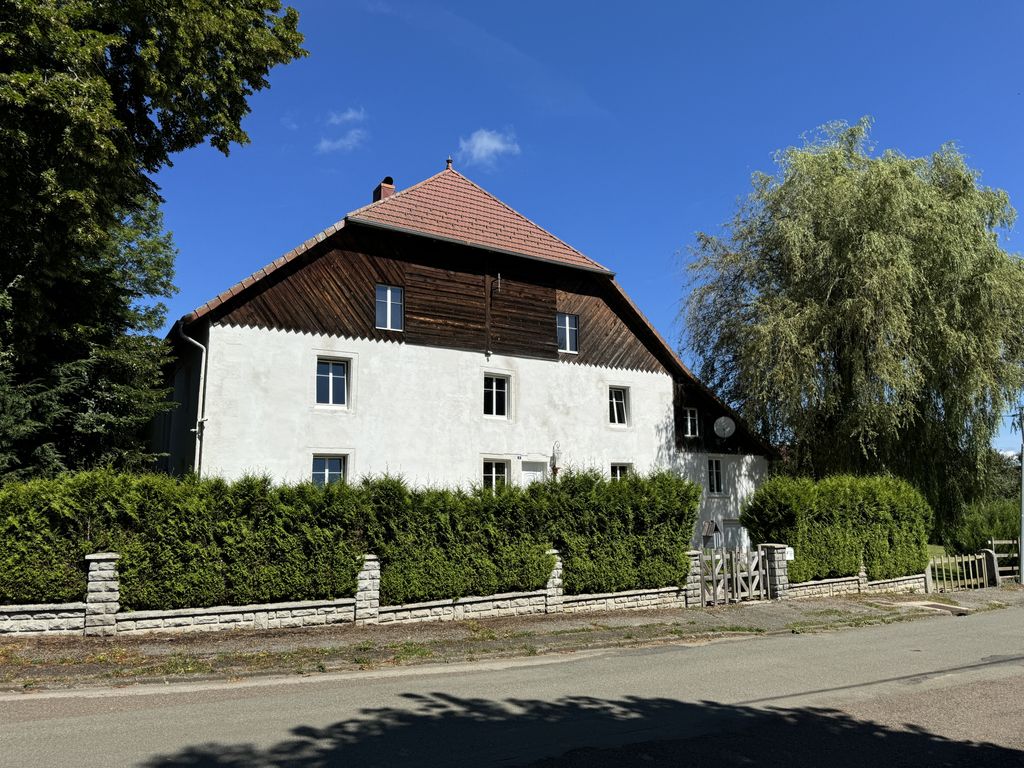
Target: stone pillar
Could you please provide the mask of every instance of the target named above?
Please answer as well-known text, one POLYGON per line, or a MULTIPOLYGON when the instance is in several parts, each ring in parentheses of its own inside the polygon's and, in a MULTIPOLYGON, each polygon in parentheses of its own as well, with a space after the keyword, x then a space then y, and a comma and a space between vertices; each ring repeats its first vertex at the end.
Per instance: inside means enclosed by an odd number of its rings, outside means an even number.
POLYGON ((703 603, 701 591, 702 582, 701 563, 701 552, 698 550, 691 550, 686 553, 690 564, 684 592, 685 602, 686 607, 702 607, 703 603))
POLYGON ((117 564, 120 554, 107 552, 87 555, 85 559, 88 565, 85 622, 84 634, 92 636, 110 636, 116 633, 116 614, 119 610, 119 579, 117 564))
POLYGON ((862 557, 860 564, 859 572, 857 576, 858 580, 858 593, 866 593, 868 582, 868 577, 866 573, 866 568, 862 557))
MULTIPOLYGON (((1001 578, 998 565, 998 559, 993 549, 982 549, 981 553, 985 558, 986 569, 988 573, 988 585, 997 587, 1001 585, 1001 578)), ((929 565, 928 572, 930 573, 931 569, 929 565)))
POLYGON ((355 598, 355 625, 377 624, 379 619, 380 569, 380 565, 378 557, 372 554, 365 554, 363 561, 363 565, 357 577, 357 590, 355 598))
POLYGON ((767 578, 767 592, 769 599, 783 599, 787 597, 788 587, 788 563, 786 559, 786 545, 780 544, 762 544, 761 549, 765 558, 767 578))
POLYGON ((563 587, 563 563, 557 549, 551 549, 546 553, 554 556, 555 560, 554 565, 546 585, 545 604, 545 612, 549 613, 562 612, 564 592, 563 587))

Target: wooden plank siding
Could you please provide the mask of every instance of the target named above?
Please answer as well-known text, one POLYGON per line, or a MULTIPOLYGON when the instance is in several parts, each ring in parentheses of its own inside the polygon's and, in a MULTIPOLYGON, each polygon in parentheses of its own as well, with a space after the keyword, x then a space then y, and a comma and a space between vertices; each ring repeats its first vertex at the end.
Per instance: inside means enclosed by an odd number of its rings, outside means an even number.
POLYGON ((556 311, 579 316, 579 353, 559 353, 559 358, 564 362, 578 364, 666 372, 666 368, 638 334, 644 332, 627 324, 609 302, 610 296, 597 281, 577 278, 563 283, 556 291, 556 311))
POLYGON ((210 322, 348 337, 373 339, 563 361, 567 363, 662 372, 668 371, 663 351, 640 321, 622 319, 632 315, 617 305, 607 277, 415 236, 350 225, 212 312, 210 322), (399 285, 405 289, 405 332, 375 329, 375 284, 399 285), (580 353, 576 355, 558 353, 555 316, 558 311, 580 315, 580 353))
POLYGON ((501 278, 492 280, 491 293, 491 351, 496 354, 516 356, 540 357, 554 360, 558 358, 557 343, 555 290, 550 286, 531 283, 502 274, 501 278))

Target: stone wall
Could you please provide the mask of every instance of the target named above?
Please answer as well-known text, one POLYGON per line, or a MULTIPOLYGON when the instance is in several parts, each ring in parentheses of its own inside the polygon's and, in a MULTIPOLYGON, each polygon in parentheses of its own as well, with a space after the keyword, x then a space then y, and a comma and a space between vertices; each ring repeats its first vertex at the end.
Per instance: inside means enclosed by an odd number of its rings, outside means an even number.
POLYGON ((336 600, 306 601, 238 606, 222 606, 206 608, 135 611, 116 614, 116 633, 134 633, 160 630, 187 631, 213 631, 238 628, 261 629, 314 626, 354 621, 355 600, 350 598, 336 600))
POLYGON ((468 597, 455 600, 443 600, 393 606, 382 606, 379 610, 379 623, 394 623, 456 620, 538 614, 547 613, 547 593, 545 589, 531 592, 508 593, 482 597, 468 597))
MULTIPOLYGON (((366 555, 358 577, 355 598, 153 611, 120 611, 120 591, 116 553, 99 553, 89 556, 86 602, 48 605, 0 606, 0 634, 27 633, 54 633, 100 635, 151 632, 197 632, 241 628, 257 630, 345 623, 360 625, 518 616, 563 612, 572 613, 634 609, 665 609, 701 607, 700 552, 689 551, 690 574, 684 586, 600 594, 564 595, 562 560, 556 550, 550 550, 556 561, 544 589, 531 591, 390 606, 380 606, 380 563, 375 555, 366 555)), ((764 545, 769 596, 773 599, 929 591, 925 574, 871 582, 864 575, 795 584, 789 584, 785 545, 764 545)))
POLYGON ((673 587, 645 590, 635 590, 613 593, 573 595, 566 595, 563 600, 563 611, 570 613, 632 609, 683 608, 688 607, 685 590, 673 587))
POLYGON ((857 594, 910 593, 928 593, 927 577, 924 573, 908 576, 869 582, 865 576, 855 576, 820 580, 788 585, 787 596, 791 598, 830 597, 857 594))
POLYGON ((30 634, 53 633, 67 633, 82 634, 85 628, 86 602, 75 603, 30 605, 32 604, 0 606, 0 635, 8 633, 26 633, 30 634))

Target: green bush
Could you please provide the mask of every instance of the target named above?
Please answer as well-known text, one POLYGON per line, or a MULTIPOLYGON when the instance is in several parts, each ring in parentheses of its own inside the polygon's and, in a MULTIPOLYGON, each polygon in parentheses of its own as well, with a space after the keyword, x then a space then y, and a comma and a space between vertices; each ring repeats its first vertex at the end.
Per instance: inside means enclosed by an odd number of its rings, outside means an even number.
POLYGON ((158 609, 330 598, 353 595, 361 554, 374 551, 382 559, 381 602, 393 604, 543 588, 553 563, 547 551, 553 544, 563 552, 565 588, 568 593, 602 592, 683 584, 688 568, 687 556, 701 491, 692 483, 666 472, 612 482, 592 473, 566 474, 557 481, 491 490, 409 489, 400 479, 382 476, 353 484, 274 486, 267 479, 248 477, 232 483, 217 480, 175 479, 162 475, 93 471, 0 486, 0 603, 78 601, 85 592, 84 555, 109 549, 120 553, 121 603, 128 609, 158 609))
POLYGON ((984 548, 989 548, 988 539, 1017 539, 1020 534, 1020 500, 1015 498, 1008 498, 976 502, 968 506, 959 522, 944 535, 944 543, 947 549, 964 554, 975 553, 984 548))
POLYGON ((809 479, 780 476, 770 479, 759 488, 744 508, 740 518, 755 543, 783 543, 794 547, 795 558, 789 565, 790 582, 856 575, 862 563, 870 580, 885 579, 922 572, 928 563, 927 535, 933 514, 921 494, 905 481, 889 476, 856 477, 835 475, 816 482, 809 479))

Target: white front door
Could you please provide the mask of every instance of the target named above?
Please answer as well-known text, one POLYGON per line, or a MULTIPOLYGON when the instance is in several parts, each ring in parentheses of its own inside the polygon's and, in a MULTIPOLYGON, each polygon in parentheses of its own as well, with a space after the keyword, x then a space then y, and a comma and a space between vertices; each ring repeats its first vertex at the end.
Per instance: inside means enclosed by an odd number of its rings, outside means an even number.
POLYGON ((524 486, 534 482, 542 481, 545 479, 547 466, 545 462, 531 462, 523 461, 521 471, 522 483, 524 486))

